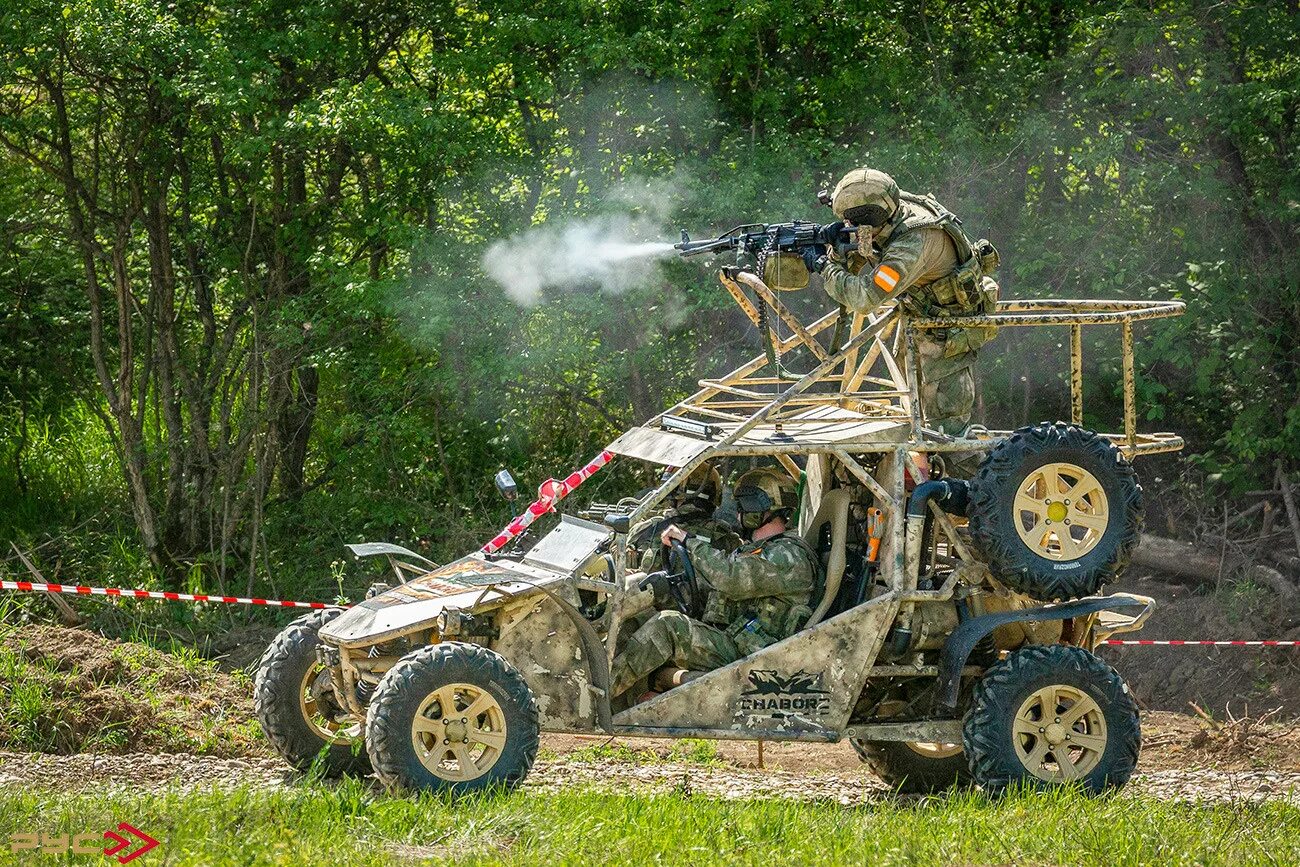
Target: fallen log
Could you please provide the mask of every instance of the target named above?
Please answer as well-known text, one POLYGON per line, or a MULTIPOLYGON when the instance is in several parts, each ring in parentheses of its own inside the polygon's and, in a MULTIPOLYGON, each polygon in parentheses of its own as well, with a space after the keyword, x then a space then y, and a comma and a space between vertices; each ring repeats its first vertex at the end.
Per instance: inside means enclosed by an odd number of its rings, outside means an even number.
MULTIPOLYGON (((1141 568, 1153 569, 1168 575, 1184 579, 1184 583, 1215 584, 1220 578, 1221 556, 1219 551, 1207 551, 1185 542, 1144 534, 1141 542, 1132 557, 1132 565, 1141 568)), ((1288 603, 1300 602, 1300 589, 1278 570, 1230 555, 1222 559, 1222 570, 1224 574, 1235 571, 1241 571, 1256 582, 1273 590, 1288 603)))

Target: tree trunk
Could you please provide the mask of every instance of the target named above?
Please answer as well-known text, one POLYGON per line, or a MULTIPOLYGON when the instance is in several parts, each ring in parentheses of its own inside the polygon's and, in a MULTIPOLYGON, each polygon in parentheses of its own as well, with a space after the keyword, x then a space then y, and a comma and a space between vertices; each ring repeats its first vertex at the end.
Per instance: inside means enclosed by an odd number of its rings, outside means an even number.
POLYGON ((1221 574, 1240 570, 1257 582, 1272 589, 1289 605, 1297 602, 1300 593, 1295 585, 1278 571, 1269 567, 1244 561, 1230 556, 1222 560, 1220 553, 1204 551, 1188 543, 1150 535, 1143 535, 1141 543, 1134 553, 1131 561, 1133 566, 1156 570, 1167 575, 1179 578, 1189 584, 1217 584, 1221 574))

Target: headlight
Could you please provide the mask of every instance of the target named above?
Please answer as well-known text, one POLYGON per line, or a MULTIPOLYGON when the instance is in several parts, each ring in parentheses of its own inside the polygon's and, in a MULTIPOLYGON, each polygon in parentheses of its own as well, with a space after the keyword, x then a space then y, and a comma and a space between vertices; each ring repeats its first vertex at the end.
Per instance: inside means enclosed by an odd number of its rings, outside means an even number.
POLYGON ((436 627, 442 640, 459 635, 461 631, 462 619, 461 612, 457 609, 444 609, 438 616, 436 620, 436 627))

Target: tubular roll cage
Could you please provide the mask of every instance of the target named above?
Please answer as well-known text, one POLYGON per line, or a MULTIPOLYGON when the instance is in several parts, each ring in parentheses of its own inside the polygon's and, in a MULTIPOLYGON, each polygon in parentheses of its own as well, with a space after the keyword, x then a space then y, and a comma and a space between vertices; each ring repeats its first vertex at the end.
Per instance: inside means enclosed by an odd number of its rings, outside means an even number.
MULTIPOLYGON (((633 524, 650 515, 657 505, 704 461, 727 456, 774 456, 796 480, 800 474, 792 455, 829 454, 845 465, 882 502, 903 508, 903 471, 911 452, 944 453, 987 451, 1011 432, 976 429, 953 437, 927 427, 918 395, 917 331, 962 327, 1068 326, 1071 331, 1071 422, 1083 424, 1083 326, 1119 324, 1122 334, 1124 432, 1104 434, 1128 457, 1182 450, 1183 438, 1170 432, 1144 433, 1137 431, 1133 323, 1182 315, 1186 305, 1179 301, 1073 300, 1046 299, 1000 301, 992 314, 929 318, 911 317, 893 303, 873 313, 854 313, 841 346, 828 348, 817 337, 835 325, 841 314, 832 310, 805 326, 757 275, 737 268, 723 268, 718 278, 754 326, 769 329, 768 337, 778 353, 803 350, 818 364, 797 380, 762 374, 769 357, 761 354, 722 377, 698 380, 700 390, 648 421, 640 430, 656 429, 703 441, 700 448, 639 504, 630 519, 633 524), (890 493, 850 455, 868 453, 895 453, 899 462, 890 493), (791 331, 788 337, 777 335, 774 321, 759 312, 762 303, 791 331)), ((620 449, 621 438, 609 447, 612 452, 638 456, 635 449, 620 449)), ((901 537, 895 551, 901 556, 901 537)))

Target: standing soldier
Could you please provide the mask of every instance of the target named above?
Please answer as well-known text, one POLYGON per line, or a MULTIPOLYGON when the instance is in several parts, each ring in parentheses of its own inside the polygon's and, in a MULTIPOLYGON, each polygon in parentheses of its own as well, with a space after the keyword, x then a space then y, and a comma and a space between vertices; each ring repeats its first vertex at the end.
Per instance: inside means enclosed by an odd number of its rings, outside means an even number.
MULTIPOLYGON (((638 629, 614 661, 612 673, 612 695, 619 696, 669 662, 688 673, 715 669, 798 632, 811 615, 813 595, 818 589, 820 570, 816 555, 798 535, 787 531, 787 522, 796 505, 795 489, 787 474, 768 468, 748 471, 737 480, 735 494, 742 532, 750 539, 729 555, 674 525, 661 532, 663 545, 684 539, 701 588, 709 595, 701 621, 674 610, 661 610, 638 629)), ((654 590, 657 605, 668 605, 672 597, 664 573, 653 573, 645 579, 654 590)))
MULTIPOLYGON (((919 196, 901 190, 891 176, 875 169, 859 168, 847 173, 833 190, 830 204, 836 216, 857 229, 858 249, 843 258, 831 250, 829 257, 811 250, 804 253, 809 270, 822 273, 826 292, 837 302, 859 312, 869 312, 894 299, 907 314, 925 318, 990 313, 996 308, 998 285, 989 275, 997 268, 998 255, 992 244, 983 239, 973 243, 961 228, 961 221, 931 196, 919 196)), ((958 327, 916 332, 921 404, 928 427, 959 435, 969 424, 975 396, 974 367, 978 348, 994 336, 992 327, 958 327)))

